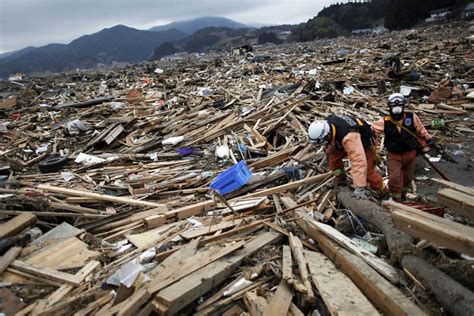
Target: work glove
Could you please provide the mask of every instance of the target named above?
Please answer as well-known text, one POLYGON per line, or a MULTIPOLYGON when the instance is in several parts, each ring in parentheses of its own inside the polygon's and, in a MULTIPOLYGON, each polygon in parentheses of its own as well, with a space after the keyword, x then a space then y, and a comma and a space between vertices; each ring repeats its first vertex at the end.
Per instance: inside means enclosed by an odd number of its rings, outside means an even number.
POLYGON ((343 187, 347 186, 347 178, 348 177, 344 176, 338 179, 336 179, 336 187, 343 187))
POLYGON ((356 198, 360 200, 363 199, 367 199, 367 197, 365 192, 365 188, 361 187, 357 187, 354 189, 353 196, 356 198))
POLYGON ((424 154, 428 154, 431 157, 436 157, 438 154, 438 146, 434 141, 432 138, 427 141, 426 146, 422 149, 424 154))

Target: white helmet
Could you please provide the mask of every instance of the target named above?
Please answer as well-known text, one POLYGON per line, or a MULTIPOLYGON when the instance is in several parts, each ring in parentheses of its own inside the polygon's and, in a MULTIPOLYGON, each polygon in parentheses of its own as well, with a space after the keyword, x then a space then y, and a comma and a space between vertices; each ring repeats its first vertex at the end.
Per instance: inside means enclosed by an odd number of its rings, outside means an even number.
POLYGON ((400 93, 394 93, 390 95, 387 102, 389 106, 404 105, 406 102, 405 97, 400 93))
POLYGON ((308 133, 309 142, 312 143, 320 144, 324 142, 325 142, 326 138, 330 131, 329 123, 325 120, 320 120, 314 122, 309 126, 308 133))

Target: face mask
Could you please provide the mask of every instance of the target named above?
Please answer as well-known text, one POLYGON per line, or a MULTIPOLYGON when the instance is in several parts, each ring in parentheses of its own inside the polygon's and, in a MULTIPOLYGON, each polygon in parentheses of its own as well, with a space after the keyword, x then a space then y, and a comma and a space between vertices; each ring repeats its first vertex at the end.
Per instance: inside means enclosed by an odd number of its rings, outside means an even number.
POLYGON ((401 106, 396 106, 392 108, 392 113, 395 114, 401 114, 403 111, 403 107, 401 106))

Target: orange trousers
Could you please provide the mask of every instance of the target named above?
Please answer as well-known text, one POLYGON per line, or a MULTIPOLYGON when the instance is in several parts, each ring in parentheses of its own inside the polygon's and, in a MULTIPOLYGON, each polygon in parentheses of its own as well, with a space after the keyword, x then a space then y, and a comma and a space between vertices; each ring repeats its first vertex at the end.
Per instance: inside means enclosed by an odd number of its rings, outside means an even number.
MULTIPOLYGON (((365 149, 365 153, 367 164, 367 182, 372 190, 382 191, 383 187, 383 180, 381 176, 375 169, 376 162, 375 159, 375 151, 373 147, 368 147, 370 148, 365 149)), ((342 150, 339 150, 332 146, 330 146, 326 151, 328 162, 329 167, 333 172, 338 180, 344 176, 344 165, 343 160, 347 155, 346 151, 342 150)))
POLYGON ((414 174, 417 152, 415 149, 399 153, 388 152, 387 157, 387 164, 389 180, 388 184, 389 188, 389 192, 394 200, 401 200, 402 195, 406 194, 409 188, 414 177, 414 174))

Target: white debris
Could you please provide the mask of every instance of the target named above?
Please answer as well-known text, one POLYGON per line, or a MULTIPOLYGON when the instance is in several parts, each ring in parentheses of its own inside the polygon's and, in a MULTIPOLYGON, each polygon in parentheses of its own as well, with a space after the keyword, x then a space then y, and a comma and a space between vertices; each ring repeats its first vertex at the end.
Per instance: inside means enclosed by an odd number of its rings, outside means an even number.
POLYGON ((175 145, 183 141, 184 139, 184 137, 182 136, 179 136, 175 137, 171 137, 166 139, 162 141, 162 145, 175 145))

